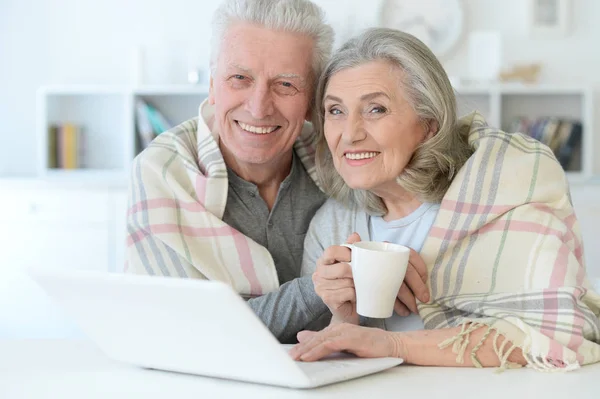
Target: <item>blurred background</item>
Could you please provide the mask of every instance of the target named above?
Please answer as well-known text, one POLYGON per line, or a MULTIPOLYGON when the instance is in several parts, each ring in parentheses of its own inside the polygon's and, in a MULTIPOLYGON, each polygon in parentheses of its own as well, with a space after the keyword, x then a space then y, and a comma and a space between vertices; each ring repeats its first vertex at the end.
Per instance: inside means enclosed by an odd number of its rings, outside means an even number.
MULTIPOLYGON (((129 166, 133 157, 161 132, 197 114, 198 105, 207 95, 210 19, 220 1, 160 0, 0 0, 0 247, 0 265, 4 272, 0 281, 0 337, 57 337, 77 335, 77 331, 24 274, 23 267, 45 265, 76 269, 120 271, 123 265, 124 227, 129 166)), ((600 221, 600 63, 600 0, 313 0, 323 7, 336 32, 336 46, 369 26, 386 26, 408 31, 425 41, 440 58, 455 88, 461 115, 478 109, 491 124, 509 131, 521 131, 549 145, 567 172, 583 235, 587 266, 590 276, 600 279, 600 247, 598 237, 600 221)))

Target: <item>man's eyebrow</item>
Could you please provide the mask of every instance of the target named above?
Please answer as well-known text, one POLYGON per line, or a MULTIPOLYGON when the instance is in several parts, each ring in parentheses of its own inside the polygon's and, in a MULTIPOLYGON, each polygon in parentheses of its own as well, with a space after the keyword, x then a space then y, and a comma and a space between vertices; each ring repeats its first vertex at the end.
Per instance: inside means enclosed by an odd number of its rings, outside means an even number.
POLYGON ((305 78, 298 74, 294 73, 284 73, 276 76, 276 79, 280 78, 291 79, 299 80, 303 85, 306 85, 307 80, 305 78))
POLYGON ((229 68, 233 68, 238 69, 245 72, 251 72, 251 69, 247 68, 237 64, 231 64, 230 63, 229 68))

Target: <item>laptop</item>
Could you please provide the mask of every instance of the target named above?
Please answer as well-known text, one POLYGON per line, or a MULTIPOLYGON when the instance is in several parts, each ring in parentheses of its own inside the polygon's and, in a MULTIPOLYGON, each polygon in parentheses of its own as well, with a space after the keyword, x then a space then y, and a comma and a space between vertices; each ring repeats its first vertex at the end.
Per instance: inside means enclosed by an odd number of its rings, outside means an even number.
POLYGON ((87 336, 109 357, 115 360, 146 368, 295 388, 311 388, 372 374, 401 364, 404 360, 397 358, 365 359, 339 353, 317 362, 296 362, 287 354, 291 345, 281 345, 246 303, 230 286, 221 282, 167 277, 141 276, 94 272, 54 272, 29 270, 30 275, 73 319, 87 336))

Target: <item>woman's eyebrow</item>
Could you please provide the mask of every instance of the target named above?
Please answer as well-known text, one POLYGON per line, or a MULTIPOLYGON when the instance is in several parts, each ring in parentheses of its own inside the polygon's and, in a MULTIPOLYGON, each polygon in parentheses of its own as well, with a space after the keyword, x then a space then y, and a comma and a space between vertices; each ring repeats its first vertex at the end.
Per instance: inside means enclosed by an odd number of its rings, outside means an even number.
POLYGON ((381 91, 377 91, 379 92, 374 92, 362 95, 360 98, 363 101, 367 101, 381 96, 385 97, 389 99, 389 96, 385 93, 381 91))
MULTIPOLYGON (((377 91, 379 92, 374 92, 365 94, 360 97, 361 101, 367 101, 381 96, 389 99, 389 96, 385 93, 381 91, 377 91)), ((343 103, 342 99, 333 95, 326 95, 324 99, 325 100, 331 100, 336 102, 343 103)))
POLYGON ((331 100, 335 102, 343 103, 343 100, 340 98, 329 94, 325 96, 324 100, 331 100))

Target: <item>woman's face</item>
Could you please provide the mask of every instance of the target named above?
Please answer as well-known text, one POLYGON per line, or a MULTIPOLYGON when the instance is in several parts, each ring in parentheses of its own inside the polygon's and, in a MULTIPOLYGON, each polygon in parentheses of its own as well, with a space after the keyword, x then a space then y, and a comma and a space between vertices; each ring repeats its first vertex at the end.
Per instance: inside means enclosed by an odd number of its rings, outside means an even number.
POLYGON ((335 167, 348 186, 354 189, 370 190, 377 194, 399 189, 396 180, 409 162, 418 145, 432 135, 423 121, 419 119, 407 100, 402 85, 404 72, 385 61, 374 61, 353 68, 340 71, 331 77, 324 96, 324 131, 326 140, 333 157, 335 167))

